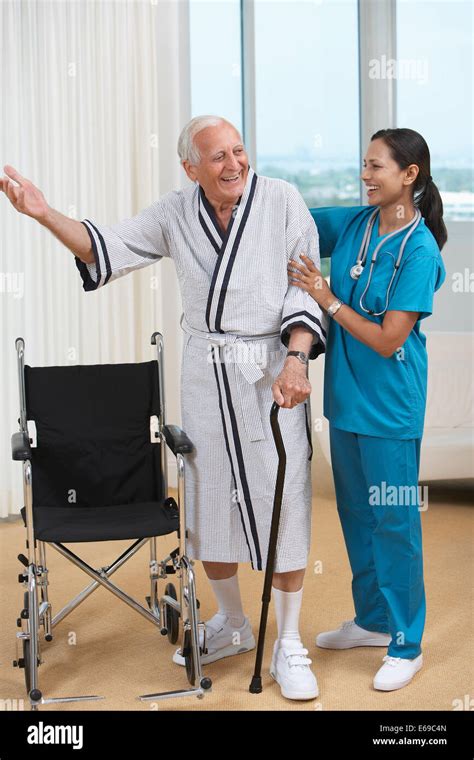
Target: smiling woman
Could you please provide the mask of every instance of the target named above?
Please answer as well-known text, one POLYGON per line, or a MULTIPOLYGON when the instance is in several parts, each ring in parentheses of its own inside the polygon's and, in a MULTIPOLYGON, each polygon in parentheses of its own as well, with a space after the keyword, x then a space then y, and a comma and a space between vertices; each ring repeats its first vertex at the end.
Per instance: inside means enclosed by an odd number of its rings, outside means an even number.
POLYGON ((331 256, 331 288, 316 267, 308 260, 290 265, 290 281, 310 294, 332 319, 328 333, 325 368, 324 413, 330 422, 331 458, 339 512, 353 575, 352 587, 356 617, 338 629, 318 635, 318 646, 329 648, 388 645, 388 653, 374 680, 374 688, 388 691, 406 686, 423 664, 421 645, 425 616, 421 530, 418 496, 419 458, 426 402, 427 361, 425 341, 419 322, 432 313, 434 293, 444 281, 445 271, 440 251, 446 240, 441 200, 430 175, 430 154, 423 137, 410 129, 388 129, 374 133, 365 157, 361 178, 367 186, 369 207, 313 209, 312 214, 318 228, 322 256, 331 256), (385 484, 417 495, 409 505, 388 501, 373 508, 369 498, 371 489, 385 484))
POLYGON ((443 206, 441 197, 430 173, 430 154, 427 143, 419 133, 410 129, 388 129, 379 131, 373 135, 367 153, 361 178, 367 186, 369 203, 381 206, 381 222, 379 226, 379 234, 385 234, 400 226, 399 222, 408 219, 416 206, 420 211, 441 250, 447 240, 447 231, 443 219, 443 206), (405 191, 401 197, 399 191, 399 179, 403 174, 403 187, 405 191), (398 204, 394 208, 394 199, 398 204), (388 214, 392 215, 391 221, 388 214))

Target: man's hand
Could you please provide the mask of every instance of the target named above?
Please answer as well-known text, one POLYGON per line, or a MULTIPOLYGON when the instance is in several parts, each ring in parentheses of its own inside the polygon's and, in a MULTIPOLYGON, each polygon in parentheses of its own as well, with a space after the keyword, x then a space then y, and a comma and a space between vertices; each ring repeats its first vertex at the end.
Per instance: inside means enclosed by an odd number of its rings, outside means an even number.
POLYGON ((49 207, 44 197, 42 192, 27 179, 22 176, 14 167, 7 165, 3 167, 6 176, 0 179, 0 190, 4 192, 16 210, 37 220, 42 221, 46 217, 49 207))
POLYGON ((311 392, 311 385, 306 374, 306 368, 297 357, 287 357, 282 371, 275 381, 272 386, 272 390, 274 401, 280 406, 284 408, 293 408, 298 404, 305 401, 309 396, 311 392))
POLYGON ((0 178, 0 190, 4 192, 16 210, 20 213, 30 216, 52 232, 73 254, 86 263, 94 263, 95 259, 92 250, 89 234, 81 222, 68 217, 62 214, 49 206, 44 197, 42 192, 27 179, 21 175, 11 166, 7 165, 3 168, 7 176, 0 178))

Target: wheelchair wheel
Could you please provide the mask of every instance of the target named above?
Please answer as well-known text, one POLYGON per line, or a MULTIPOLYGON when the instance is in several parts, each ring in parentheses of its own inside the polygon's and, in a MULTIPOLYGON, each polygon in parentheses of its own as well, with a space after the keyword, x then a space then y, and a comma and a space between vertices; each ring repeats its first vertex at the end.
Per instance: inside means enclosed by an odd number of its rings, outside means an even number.
POLYGON ((28 695, 31 689, 30 672, 30 648, 28 640, 22 640, 23 648, 23 662, 25 685, 27 693, 28 695))
MULTIPOLYGON (((168 638, 171 644, 175 644, 177 642, 179 635, 179 614, 177 610, 170 605, 166 605, 166 625, 168 638)), ((177 595, 175 587, 172 583, 167 583, 165 590, 165 595, 169 596, 176 600, 177 600, 177 595)))
POLYGON ((192 655, 192 647, 191 632, 189 629, 184 632, 183 654, 185 661, 186 674, 189 682, 193 686, 195 682, 195 672, 194 661, 192 655))
MULTIPOLYGON (((30 644, 29 640, 23 639, 22 642, 23 664, 25 684, 26 688, 27 694, 29 694, 31 688, 30 675, 30 644)), ((27 619, 29 618, 29 597, 28 592, 24 592, 24 603, 23 607, 22 616, 27 619)))
MULTIPOLYGON (((31 659, 31 654, 30 639, 22 639, 23 667, 26 691, 29 695, 31 688, 30 669, 31 659)), ((29 620, 29 596, 28 592, 24 592, 24 606, 22 614, 22 617, 29 620)), ((38 657, 38 665, 40 664, 40 660, 38 657)), ((28 628, 30 631, 30 626, 28 622, 28 628)))

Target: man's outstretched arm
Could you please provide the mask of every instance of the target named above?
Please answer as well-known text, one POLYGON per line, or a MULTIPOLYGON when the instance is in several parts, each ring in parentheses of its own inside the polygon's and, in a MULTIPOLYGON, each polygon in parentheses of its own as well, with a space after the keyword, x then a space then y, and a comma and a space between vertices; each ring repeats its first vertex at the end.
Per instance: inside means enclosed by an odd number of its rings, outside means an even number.
POLYGON ((82 223, 64 215, 49 206, 42 192, 30 181, 21 175, 14 167, 8 165, 4 167, 5 176, 0 179, 0 190, 3 191, 18 212, 30 216, 52 232, 72 253, 85 263, 94 263, 94 257, 88 232, 82 223))

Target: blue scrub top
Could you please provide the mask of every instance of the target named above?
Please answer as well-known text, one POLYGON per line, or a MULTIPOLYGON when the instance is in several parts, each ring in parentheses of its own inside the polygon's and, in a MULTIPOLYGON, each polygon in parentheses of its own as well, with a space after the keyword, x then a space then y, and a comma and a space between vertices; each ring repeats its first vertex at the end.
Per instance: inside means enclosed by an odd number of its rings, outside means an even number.
MULTIPOLYGON (((392 286, 387 310, 420 312, 420 316, 402 348, 387 359, 353 337, 334 320, 330 320, 325 359, 324 414, 335 428, 375 437, 409 439, 422 437, 426 403, 427 369, 426 337, 420 330, 420 321, 432 313, 434 292, 442 285, 446 273, 437 243, 423 219, 406 243, 401 264, 392 286)), ((310 209, 318 230, 321 257, 331 257, 331 290, 337 297, 367 319, 381 324, 385 315, 375 316, 365 313, 360 306, 360 297, 367 283, 373 250, 384 236, 379 236, 377 219, 372 230, 366 265, 358 281, 350 277, 350 269, 356 262, 366 225, 374 207, 358 207, 333 207, 310 209)), ((364 307, 377 312, 384 308, 388 284, 406 231, 394 236, 379 250, 369 289, 364 298, 364 307)))

